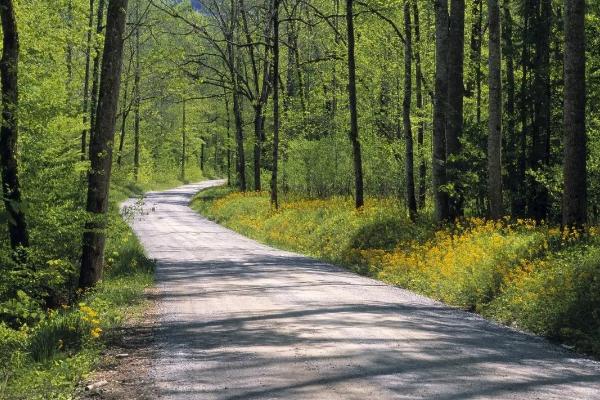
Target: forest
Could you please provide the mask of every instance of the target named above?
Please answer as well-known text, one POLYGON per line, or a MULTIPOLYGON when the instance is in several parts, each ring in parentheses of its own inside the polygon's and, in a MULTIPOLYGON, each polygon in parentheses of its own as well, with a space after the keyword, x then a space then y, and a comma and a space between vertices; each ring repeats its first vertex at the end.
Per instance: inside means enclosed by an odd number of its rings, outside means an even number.
POLYGON ((547 338, 589 355, 600 356, 600 1, 575 0, 0 0, 2 30, 0 164, 2 183, 0 214, 0 398, 69 398, 77 383, 96 366, 103 347, 127 318, 145 307, 144 289, 152 286, 154 266, 118 209, 126 198, 208 179, 226 178, 227 185, 198 193, 191 206, 209 218, 259 241, 321 259, 547 338))

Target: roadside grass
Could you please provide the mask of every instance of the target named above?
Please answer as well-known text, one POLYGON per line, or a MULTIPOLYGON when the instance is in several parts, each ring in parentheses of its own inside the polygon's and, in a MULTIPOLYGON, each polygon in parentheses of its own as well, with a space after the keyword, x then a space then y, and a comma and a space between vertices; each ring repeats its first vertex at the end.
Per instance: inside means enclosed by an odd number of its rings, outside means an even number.
MULTIPOLYGON (((32 294, 32 289, 17 290, 15 298, 0 303, 0 376, 0 399, 40 399, 72 399, 76 385, 90 373, 100 361, 103 348, 114 339, 125 319, 140 315, 148 305, 143 291, 154 284, 154 263, 144 255, 144 250, 125 220, 119 213, 118 204, 126 198, 140 196, 147 190, 160 190, 184 184, 179 180, 166 178, 151 182, 136 184, 117 179, 111 188, 111 200, 107 236, 104 279, 94 288, 85 293, 78 293, 73 297, 60 298, 60 303, 46 309, 32 294)), ((76 261, 58 259, 48 261, 47 269, 56 271, 56 285, 73 284, 77 266, 76 261)), ((10 277, 0 283, 0 289, 9 292, 1 286, 16 280, 10 277)), ((11 262, 0 253, 0 265, 11 262)), ((201 181, 201 176, 190 176, 195 181, 201 181)))
POLYGON ((238 193, 223 187, 203 191, 195 197, 191 207, 209 218, 254 239, 341 265, 362 274, 415 291, 457 307, 476 312, 505 324, 559 341, 591 355, 600 356, 600 242, 599 227, 589 227, 587 234, 523 220, 488 221, 475 218, 465 219, 438 229, 427 219, 415 224, 410 223, 402 206, 394 199, 368 199, 364 208, 359 211, 354 210, 352 199, 337 197, 325 200, 287 199, 278 212, 270 207, 268 193, 238 193))

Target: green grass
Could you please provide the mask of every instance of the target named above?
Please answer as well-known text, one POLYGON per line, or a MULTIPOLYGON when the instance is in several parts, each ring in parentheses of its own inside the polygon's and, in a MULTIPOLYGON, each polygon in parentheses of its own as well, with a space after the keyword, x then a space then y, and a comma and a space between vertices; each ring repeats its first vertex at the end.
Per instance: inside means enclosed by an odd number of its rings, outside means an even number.
POLYGON ((245 235, 274 246, 298 252, 341 265, 362 274, 412 290, 467 310, 475 311, 487 317, 573 346, 586 353, 600 357, 600 229, 596 226, 590 227, 588 234, 582 236, 576 231, 562 231, 557 227, 536 224, 532 221, 522 220, 487 221, 473 217, 439 229, 425 219, 413 225, 408 219, 404 208, 397 199, 368 199, 364 208, 356 212, 352 199, 339 197, 317 200, 286 198, 279 212, 271 209, 267 193, 236 193, 227 188, 216 188, 201 192, 193 201, 192 207, 203 215, 245 235))
MULTIPOLYGON (((134 184, 117 181, 111 188, 111 201, 109 225, 107 236, 104 278, 94 289, 80 295, 75 304, 60 306, 51 310, 40 310, 33 299, 23 293, 19 299, 14 301, 15 307, 21 307, 24 314, 28 314, 29 322, 17 329, 0 322, 0 400, 36 399, 73 399, 75 386, 93 370, 101 358, 101 351, 113 337, 126 319, 141 314, 147 305, 143 291, 154 284, 154 265, 145 255, 142 247, 128 225, 118 213, 118 203, 129 197, 141 196, 147 190, 161 190, 185 184, 177 179, 163 179, 156 182, 134 184)), ((201 176, 192 176, 195 182, 201 180, 201 176)))

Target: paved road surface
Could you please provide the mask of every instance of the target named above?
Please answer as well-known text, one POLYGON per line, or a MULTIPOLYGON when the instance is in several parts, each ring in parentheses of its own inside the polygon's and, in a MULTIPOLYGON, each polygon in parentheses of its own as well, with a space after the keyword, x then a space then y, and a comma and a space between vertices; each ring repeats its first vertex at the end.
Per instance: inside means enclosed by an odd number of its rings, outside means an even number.
POLYGON ((450 400, 476 399, 600 399, 600 364, 580 359, 547 342, 500 327, 471 314, 452 309, 408 291, 390 286, 305 257, 267 247, 213 223, 194 213, 187 205, 197 191, 222 182, 209 181, 164 192, 148 194, 144 207, 148 215, 136 218, 133 225, 149 255, 158 261, 157 277, 160 294, 160 328, 157 334, 158 356, 154 362, 153 373, 163 399, 427 399, 450 400))

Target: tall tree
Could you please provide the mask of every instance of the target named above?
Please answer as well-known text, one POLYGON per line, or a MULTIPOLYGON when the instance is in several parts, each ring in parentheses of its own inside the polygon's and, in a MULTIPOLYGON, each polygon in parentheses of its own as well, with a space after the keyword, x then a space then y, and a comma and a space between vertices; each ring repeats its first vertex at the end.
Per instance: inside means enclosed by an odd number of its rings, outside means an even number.
POLYGON ((186 177, 186 164, 187 156, 186 152, 187 146, 187 141, 186 108, 186 99, 184 98, 182 102, 182 123, 181 132, 182 136, 181 147, 181 153, 180 166, 181 170, 180 175, 182 181, 185 181, 186 177))
POLYGON ((488 0, 489 49, 489 75, 488 79, 489 87, 489 111, 488 134, 488 186, 489 214, 491 218, 498 219, 502 217, 503 211, 502 188, 502 96, 501 69, 501 33, 500 10, 498 0, 488 0))
POLYGON ((564 187, 562 209, 562 221, 564 226, 576 226, 581 227, 587 220, 587 212, 586 123, 585 117, 586 99, 585 68, 586 61, 585 48, 585 0, 565 0, 565 16, 564 20, 565 36, 564 67, 564 177, 564 187))
POLYGON ((460 189, 463 169, 460 161, 461 145, 460 141, 463 128, 463 107, 464 85, 463 79, 464 71, 464 27, 465 5, 464 0, 450 0, 449 30, 448 35, 448 79, 446 129, 447 178, 449 185, 453 187, 452 194, 449 198, 449 219, 455 219, 463 214, 462 193, 460 189))
MULTIPOLYGON (((530 158, 530 166, 534 174, 543 174, 549 162, 550 114, 551 110, 550 75, 550 48, 549 44, 552 18, 551 0, 533 0, 533 9, 536 14, 534 21, 535 25, 534 94, 533 102, 534 116, 534 121, 532 133, 532 146, 530 158)), ((529 216, 538 220, 547 218, 549 203, 548 188, 535 176, 531 183, 531 193, 528 197, 529 201, 528 208, 529 216)))
POLYGON ((87 210, 90 219, 86 222, 83 238, 83 247, 79 286, 85 288, 93 286, 101 279, 104 259, 106 216, 108 209, 108 201, 112 161, 112 154, 120 85, 123 48, 123 41, 126 19, 128 0, 109 0, 106 31, 101 72, 98 108, 94 133, 91 138, 89 159, 92 165, 88 174, 87 210))
POLYGON ((364 199, 363 176, 361 147, 359 135, 357 103, 356 82, 355 48, 354 25, 353 0, 346 0, 347 43, 348 57, 347 62, 349 78, 348 90, 349 94, 350 122, 350 137, 352 144, 353 154, 355 185, 355 204, 356 208, 361 208, 364 204, 364 199))
POLYGON ((94 0, 90 0, 89 2, 88 23, 86 37, 87 35, 85 55, 85 70, 83 94, 83 123, 84 127, 81 134, 81 160, 83 161, 87 156, 87 137, 89 128, 88 125, 90 94, 90 70, 91 64, 92 42, 92 34, 94 15, 94 0))
POLYGON ((279 152, 280 109, 279 106, 279 86, 278 82, 280 57, 279 30, 280 23, 279 18, 280 0, 273 0, 273 76, 272 80, 273 94, 273 122, 274 126, 273 141, 273 165, 271 183, 271 204, 275 209, 279 209, 278 186, 278 174, 279 152))
POLYGON ((18 132, 19 91, 18 84, 19 56, 19 39, 14 4, 11 0, 0 0, 0 16, 2 24, 3 40, 2 56, 0 63, 2 106, 2 124, 0 130, 0 163, 2 182, 2 192, 5 208, 8 215, 8 228, 11 247, 15 249, 29 246, 28 231, 22 202, 16 151, 18 132))
POLYGON ((467 84, 467 91, 469 96, 473 96, 473 90, 475 90, 476 104, 476 122, 479 127, 481 123, 482 86, 482 76, 481 59, 483 35, 483 0, 474 0, 472 4, 472 23, 471 30, 470 53, 471 62, 475 73, 469 77, 467 84))
MULTIPOLYGON (((516 99, 515 92, 515 65, 513 35, 513 22, 511 8, 511 4, 509 0, 503 0, 503 14, 502 29, 503 47, 502 52, 506 62, 506 134, 504 134, 507 152, 506 163, 509 167, 511 171, 516 171, 518 167, 519 142, 516 133, 516 124, 515 103, 516 99)), ((522 182, 518 182, 518 174, 512 173, 508 176, 507 185, 511 195, 511 206, 513 213, 515 210, 515 205, 518 197, 517 193, 522 182)))
POLYGON ((448 95, 448 25, 449 21, 448 8, 448 0, 435 0, 435 44, 436 52, 435 75, 435 90, 433 124, 433 147, 432 166, 433 188, 436 221, 440 222, 448 219, 449 214, 448 203, 448 195, 445 187, 446 183, 446 115, 448 95))
POLYGON ((140 28, 141 24, 139 10, 139 0, 136 0, 135 5, 135 25, 134 29, 135 37, 135 57, 134 80, 134 180, 137 182, 139 178, 140 160, 140 107, 141 101, 140 82, 141 76, 140 53, 140 28))
POLYGON ((94 49, 94 54, 92 72, 92 86, 90 96, 90 142, 93 135, 96 124, 97 107, 98 103, 99 93, 100 64, 101 48, 98 38, 102 33, 104 28, 104 13, 106 2, 106 0, 99 0, 97 12, 96 29, 96 35, 94 49))
POLYGON ((415 49, 414 54, 415 63, 416 97, 416 105, 419 112, 419 121, 417 131, 417 140, 419 159, 418 208, 424 207, 426 198, 426 166, 425 157, 424 134, 425 129, 424 112, 423 89, 422 91, 423 81, 423 76, 421 58, 421 45, 420 22, 418 1, 414 0, 412 2, 414 24, 414 45, 415 49))
POLYGON ((409 210, 410 219, 414 222, 417 216, 417 206, 415 194, 414 167, 414 158, 413 141, 411 121, 412 79, 412 60, 413 56, 412 45, 412 32, 410 10, 411 9, 409 0, 404 0, 404 32, 405 36, 404 47, 404 88, 403 111, 403 125, 405 144, 405 152, 406 196, 407 205, 409 210))

